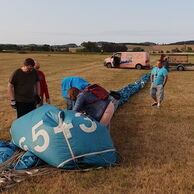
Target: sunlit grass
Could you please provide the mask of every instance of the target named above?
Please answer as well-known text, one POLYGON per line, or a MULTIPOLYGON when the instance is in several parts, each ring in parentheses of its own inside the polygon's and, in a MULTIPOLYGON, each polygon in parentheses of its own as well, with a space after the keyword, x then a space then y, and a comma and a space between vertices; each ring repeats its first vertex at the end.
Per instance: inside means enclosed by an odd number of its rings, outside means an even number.
MULTIPOLYGON (((145 88, 135 95, 125 104, 120 107, 113 117, 111 124, 111 134, 116 148, 120 155, 121 159, 120 166, 114 168, 84 173, 73 172, 67 173, 60 173, 53 175, 35 177, 17 185, 14 189, 9 190, 4 193, 139 193, 192 193, 194 188, 194 123, 193 119, 194 115, 194 71, 188 71, 182 72, 172 71, 169 76, 169 80, 166 86, 165 93, 165 100, 160 109, 150 106, 152 101, 149 95, 149 83, 145 88)), ((63 77, 72 76, 80 76, 92 83, 99 83, 108 89, 112 89, 117 90, 135 81, 144 74, 149 72, 149 70, 117 69, 108 69, 103 66, 103 60, 109 55, 65 54, 0 54, 0 126, 0 140, 10 140, 9 129, 12 122, 16 117, 15 111, 9 105, 9 101, 7 98, 7 83, 11 72, 20 67, 25 58, 31 57, 39 61, 41 65, 41 69, 46 75, 50 92, 52 104, 61 108, 65 108, 65 101, 61 96, 60 85, 60 81, 63 77)), ((159 56, 155 56, 150 58, 152 64, 159 56)))

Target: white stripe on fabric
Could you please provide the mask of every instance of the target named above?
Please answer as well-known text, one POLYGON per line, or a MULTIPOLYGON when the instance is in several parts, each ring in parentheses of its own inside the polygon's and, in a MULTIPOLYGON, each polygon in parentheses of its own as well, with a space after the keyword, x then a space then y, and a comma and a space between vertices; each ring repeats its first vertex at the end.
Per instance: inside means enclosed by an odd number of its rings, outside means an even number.
POLYGON ((98 154, 109 152, 116 151, 115 149, 108 149, 110 150, 106 150, 98 152, 89 153, 74 157, 64 161, 56 167, 59 168, 65 164, 66 163, 72 160, 86 156, 88 156, 98 154))
MULTIPOLYGON (((68 140, 67 135, 66 133, 63 133, 66 140, 66 142, 67 144, 72 157, 72 160, 74 160, 74 156, 73 152, 71 148, 71 146, 68 140)), ((60 116, 60 115, 62 111, 61 110, 58 114, 59 126, 61 123, 61 127, 64 127, 64 123, 65 124, 61 117, 60 116)), ((62 131, 63 131, 63 130, 62 129, 62 131)))
POLYGON ((68 140, 66 136, 66 134, 64 135, 68 146, 71 154, 72 156, 72 160, 74 160, 74 155, 72 149, 68 140))

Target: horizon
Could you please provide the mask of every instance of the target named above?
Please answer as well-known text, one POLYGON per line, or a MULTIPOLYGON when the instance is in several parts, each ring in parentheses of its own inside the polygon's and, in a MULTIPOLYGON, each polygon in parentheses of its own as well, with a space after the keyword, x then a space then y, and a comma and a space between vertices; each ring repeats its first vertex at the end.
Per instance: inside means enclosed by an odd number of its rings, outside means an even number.
POLYGON ((194 17, 193 9, 194 7, 194 2, 191 0, 180 1, 174 0, 169 1, 165 0, 158 0, 157 2, 153 0, 149 0, 149 2, 138 2, 130 0, 123 0, 119 2, 115 0, 109 1, 97 1, 87 0, 83 1, 79 0, 71 2, 64 0, 57 0, 54 2, 51 0, 19 0, 14 2, 10 0, 5 1, 0 0, 2 9, 0 13, 0 22, 2 27, 0 30, 0 44, 9 44, 26 45, 31 44, 44 45, 42 44, 57 45, 74 44, 79 45, 84 42, 97 42, 101 41, 119 43, 134 43, 153 42, 157 44, 167 44, 177 42, 184 40, 194 40, 194 26, 191 25, 190 19, 194 17))
MULTIPOLYGON (((146 42, 116 42, 100 41, 96 41, 96 43, 101 42, 109 43, 124 44, 136 44, 138 45, 146 43, 152 43, 158 45, 169 45, 173 44, 171 45, 181 42, 183 44, 188 44, 186 43, 185 42, 194 41, 194 40, 185 40, 183 41, 172 42, 166 43, 159 43, 144 41, 146 42)), ((74 44, 78 46, 81 46, 81 44, 72 43, 58 44, 52 44, 54 45, 46 43, 38 44, 32 43, 28 44, 24 44, 8 43, 0 43, 0 45, 16 45, 20 46, 25 45, 36 45, 40 46, 44 45, 55 46, 60 46, 74 44)), ((88 42, 93 42, 91 41, 85 41, 88 42)), ((150 46, 155 46, 153 45, 147 45, 150 46)), ((193 46, 194 44, 193 42, 193 46)))

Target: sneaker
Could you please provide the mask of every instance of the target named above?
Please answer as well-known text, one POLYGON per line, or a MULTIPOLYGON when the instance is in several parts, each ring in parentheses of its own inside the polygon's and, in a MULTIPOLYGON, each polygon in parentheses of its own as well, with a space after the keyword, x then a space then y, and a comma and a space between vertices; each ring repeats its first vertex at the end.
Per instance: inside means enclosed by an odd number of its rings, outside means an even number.
POLYGON ((161 104, 159 103, 158 102, 157 107, 160 108, 161 104))
POLYGON ((150 106, 155 106, 159 103, 155 102, 150 106))

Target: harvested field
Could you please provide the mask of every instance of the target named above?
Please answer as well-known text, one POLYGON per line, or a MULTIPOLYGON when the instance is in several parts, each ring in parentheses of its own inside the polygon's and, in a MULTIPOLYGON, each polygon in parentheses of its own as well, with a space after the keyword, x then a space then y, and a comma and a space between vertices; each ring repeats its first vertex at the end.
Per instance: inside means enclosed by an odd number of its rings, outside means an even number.
MULTIPOLYGON (((111 124, 111 133, 114 144, 121 157, 121 163, 116 167, 107 169, 95 170, 83 173, 73 171, 34 177, 27 180, 2 193, 105 193, 135 193, 139 194, 152 193, 162 194, 171 193, 194 193, 194 89, 194 70, 181 72, 171 71, 169 75, 169 80, 166 86, 164 103, 161 108, 151 107, 152 100, 149 95, 149 82, 145 88, 135 95, 125 104, 120 107, 113 117, 111 124)), ((92 83, 99 83, 108 89, 117 90, 135 81, 144 74, 149 72, 149 70, 117 69, 108 69, 103 66, 103 61, 106 55, 88 54, 0 54, 0 140, 10 140, 9 128, 12 122, 16 117, 15 111, 9 105, 9 101, 7 98, 7 85, 8 79, 12 71, 21 66, 24 59, 28 57, 32 57, 40 62, 42 71, 46 74, 51 98, 51 104, 65 109, 65 100, 61 97, 60 84, 61 78, 74 75, 82 77, 92 83)), ((158 56, 151 57, 152 64, 158 56)), ((194 57, 190 59, 194 62, 194 57)))

